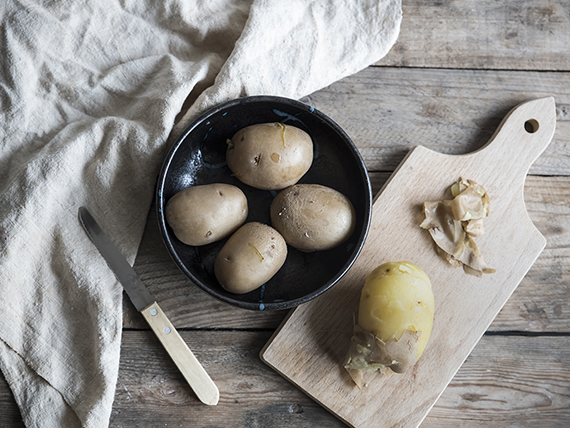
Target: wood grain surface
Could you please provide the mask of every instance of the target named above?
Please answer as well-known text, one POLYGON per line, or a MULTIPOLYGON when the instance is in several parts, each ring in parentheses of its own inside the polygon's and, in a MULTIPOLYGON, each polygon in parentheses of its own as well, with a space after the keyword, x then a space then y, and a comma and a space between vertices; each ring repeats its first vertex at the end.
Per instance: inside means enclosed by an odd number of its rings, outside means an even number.
MULTIPOLYGON (((288 427, 305 428, 346 426, 297 389, 288 387, 280 376, 262 363, 257 356, 262 346, 269 338, 271 332, 220 331, 215 334, 205 331, 183 332, 183 337, 189 344, 199 344, 196 353, 207 369, 217 381, 220 391, 220 402, 215 408, 199 405, 172 364, 165 365, 164 353, 151 333, 140 331, 125 336, 114 412, 111 419, 111 427, 138 426, 139 421, 146 421, 144 426, 193 427, 288 427)), ((567 370, 570 358, 570 341, 568 337, 555 338, 486 336, 467 360, 422 425, 428 427, 480 426, 485 427, 510 426, 524 427, 555 426, 561 418, 570 418, 569 396, 570 380, 567 370), (543 353, 544 347, 551 348, 547 354, 543 353), (501 419, 493 419, 499 413, 501 419)))
POLYGON ((563 73, 474 70, 408 69, 377 67, 370 67, 355 75, 348 77, 308 97, 305 101, 324 112, 344 128, 360 150, 369 171, 393 171, 410 150, 418 145, 446 154, 464 154, 473 152, 485 145, 501 121, 514 106, 529 100, 554 95, 556 102, 557 125, 553 140, 546 150, 532 166, 529 173, 543 175, 570 175, 570 159, 568 152, 570 139, 570 73, 563 73))
MULTIPOLYGON (((556 98, 557 126, 552 143, 533 165, 525 183, 524 200, 532 222, 548 240, 544 250, 421 424, 421 428, 570 427, 570 49, 570 1, 532 1, 456 0, 434 1, 403 0, 403 19, 400 37, 391 52, 375 65, 308 96, 303 100, 330 116, 347 131, 365 158, 375 194, 411 148, 419 144, 441 153, 460 154, 472 152, 486 143, 506 113, 520 102, 551 95, 556 98)), ((200 404, 141 316, 125 298, 121 363, 110 427, 117 428, 144 427, 342 427, 347 426, 259 360, 259 352, 287 313, 257 313, 244 311, 218 302, 187 281, 170 259, 161 242, 154 214, 151 210, 135 267, 173 324, 215 380, 221 379, 220 404, 214 408, 200 404)), ((6 382, 0 375, 0 427, 23 427, 20 414, 6 382)))
POLYGON ((402 4, 404 17, 398 41, 389 54, 377 64, 412 67, 431 67, 485 69, 568 70, 570 51, 566 48, 570 43, 570 18, 567 1, 529 0, 498 2, 491 0, 445 0, 411 1, 403 0, 402 4))

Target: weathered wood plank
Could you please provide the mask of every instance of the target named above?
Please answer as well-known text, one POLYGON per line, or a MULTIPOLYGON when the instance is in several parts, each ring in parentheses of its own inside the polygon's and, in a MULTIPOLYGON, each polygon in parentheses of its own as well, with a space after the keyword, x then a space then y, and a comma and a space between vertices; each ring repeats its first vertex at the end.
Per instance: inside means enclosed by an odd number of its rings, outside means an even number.
MULTIPOLYGON (((257 427, 345 427, 342 423, 260 361, 257 354, 269 338, 271 332, 182 331, 182 335, 218 384, 221 394, 220 404, 215 407, 203 406, 196 398, 151 331, 124 331, 121 363, 110 427, 139 427, 143 420, 146 426, 184 427, 191 426, 257 427)), ((570 337, 484 336, 451 382, 425 420, 421 427, 455 427, 474 428, 504 426, 529 427, 567 427, 570 423, 570 337)), ((7 386, 0 376, 0 427, 23 427, 17 407, 7 386)))
POLYGON ((447 1, 436 1, 403 0, 403 19, 398 40, 390 52, 376 64, 395 66, 491 69, 570 70, 570 30, 569 1, 535 0, 500 2, 491 0, 447 1))
MULTIPOLYGON (((269 332, 186 332, 181 333, 219 385, 221 393, 220 404, 216 407, 208 407, 199 403, 152 333, 148 331, 125 331, 123 335, 122 357, 110 427, 138 427, 144 419, 146 426, 166 426, 173 427, 196 426, 252 427, 259 426, 286 427, 345 427, 343 424, 261 362, 257 354, 269 337, 269 332)), ((533 427, 564 427, 570 425, 570 337, 484 336, 442 395, 421 427, 489 427, 502 426, 533 427)), ((0 426, 23 427, 16 404, 5 382, 0 377, 0 426)))
MULTIPOLYGON (((570 274, 566 268, 570 263, 570 187, 570 177, 549 177, 529 176, 526 181, 525 198, 530 217, 548 241, 546 248, 490 327, 490 331, 507 331, 512 330, 538 332, 544 331, 557 332, 570 332, 570 302, 567 298, 570 294, 570 274)), ((170 259, 162 243, 157 225, 155 213, 151 210, 135 267, 143 279, 177 328, 242 328, 275 329, 285 317, 286 312, 253 312, 232 307, 216 300, 197 288, 181 273, 170 259)), ((124 322, 127 328, 147 328, 143 319, 126 299, 124 322)), ((389 173, 371 173, 374 194, 378 192, 388 177, 389 173)))
POLYGON ((22 421, 21 415, 15 401, 11 391, 2 373, 0 371, 0 427, 20 428, 24 428, 24 425, 22 421))
POLYGON ((513 330, 539 332, 547 331, 570 332, 570 273, 568 269, 570 262, 570 177, 537 177, 529 176, 526 181, 525 190, 525 201, 529 215, 535 225, 547 239, 547 246, 490 327, 491 331, 513 330))
POLYGON ((570 371, 568 363, 570 348, 570 337, 560 337, 484 336, 442 395, 422 425, 422 428, 471 427, 570 427, 570 371))
MULTIPOLYGON (((219 386, 221 403, 214 408, 200 404, 150 332, 126 331, 123 338, 122 359, 110 427, 134 427, 145 421, 146 426, 303 427, 340 427, 344 425, 259 360, 258 354, 262 346, 269 338, 270 332, 185 332, 181 333, 219 386)), ((487 427, 497 426, 540 427, 566 426, 570 421, 570 337, 516 337, 484 336, 432 410, 422 426, 487 427)))
POLYGON ((152 333, 141 331, 126 331, 123 336, 122 357, 110 427, 138 427, 143 420, 146 426, 203 427, 272 427, 307 426, 318 421, 319 426, 341 427, 343 424, 261 362, 258 355, 263 345, 269 338, 270 332, 207 332, 185 331, 179 332, 216 383, 220 391, 220 401, 216 407, 205 406, 199 402, 173 364, 169 360, 152 333))
POLYGON ((472 152, 487 143, 501 121, 510 110, 523 101, 554 95, 557 107, 557 128, 552 142, 530 169, 531 174, 548 175, 570 175, 570 73, 462 70, 406 69, 370 67, 302 99, 332 118, 347 132, 361 152, 369 171, 393 171, 411 148, 421 145, 441 153, 452 154, 463 154, 472 152))

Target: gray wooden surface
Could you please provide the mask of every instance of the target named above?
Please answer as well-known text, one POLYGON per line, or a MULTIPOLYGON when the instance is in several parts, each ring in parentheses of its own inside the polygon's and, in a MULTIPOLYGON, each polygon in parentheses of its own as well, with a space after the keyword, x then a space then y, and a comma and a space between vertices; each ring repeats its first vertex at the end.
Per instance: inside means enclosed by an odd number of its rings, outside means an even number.
MULTIPOLYGON (((546 248, 423 422, 422 427, 570 427, 570 48, 570 1, 421 1, 403 0, 404 20, 398 42, 385 59, 304 99, 342 125, 363 154, 376 193, 409 149, 419 144, 444 153, 469 153, 485 144, 505 114, 519 102, 552 94, 557 102, 557 129, 551 145, 532 167, 525 188, 525 199, 531 219, 548 240, 546 248)), ((220 303, 199 290, 178 271, 160 242, 155 214, 151 211, 135 267, 185 340, 219 385, 221 396, 219 406, 212 408, 199 403, 142 318, 126 299, 124 305, 124 328, 120 370, 110 427, 341 427, 345 425, 258 360, 258 353, 285 316, 287 312, 249 312, 220 303)), ((23 427, 19 411, 4 380, 0 375, 0 427, 23 427)))

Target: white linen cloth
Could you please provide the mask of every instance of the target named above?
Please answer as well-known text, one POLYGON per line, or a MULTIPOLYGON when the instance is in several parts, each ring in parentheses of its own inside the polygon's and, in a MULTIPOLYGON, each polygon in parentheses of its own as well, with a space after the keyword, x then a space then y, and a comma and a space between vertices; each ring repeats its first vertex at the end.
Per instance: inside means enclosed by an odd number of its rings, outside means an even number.
POLYGON ((122 320, 122 289, 82 229, 77 218, 78 206, 86 205, 130 261, 134 261, 152 199, 156 177, 169 143, 168 136, 178 134, 195 116, 218 103, 242 96, 265 94, 300 98, 362 69, 384 56, 398 37, 401 18, 401 0, 273 0, 58 0, 1 0, 0 13, 0 366, 28 427, 108 427, 118 374, 122 320))

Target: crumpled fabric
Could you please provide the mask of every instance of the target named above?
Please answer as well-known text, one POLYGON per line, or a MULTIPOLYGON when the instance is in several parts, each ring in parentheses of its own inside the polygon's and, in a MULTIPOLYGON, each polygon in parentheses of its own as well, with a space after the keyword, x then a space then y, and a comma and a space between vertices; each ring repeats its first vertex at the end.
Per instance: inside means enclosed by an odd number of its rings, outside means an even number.
POLYGON ((401 0, 250 1, 230 0, 61 0, 57 1, 3 0, 0 14, 0 367, 13 393, 27 427, 103 427, 109 424, 119 367, 122 320, 122 288, 78 223, 78 207, 86 205, 130 262, 134 261, 147 218, 159 169, 171 140, 198 115, 219 103, 249 95, 275 95, 298 99, 360 70, 382 58, 396 41, 401 21, 401 0))

